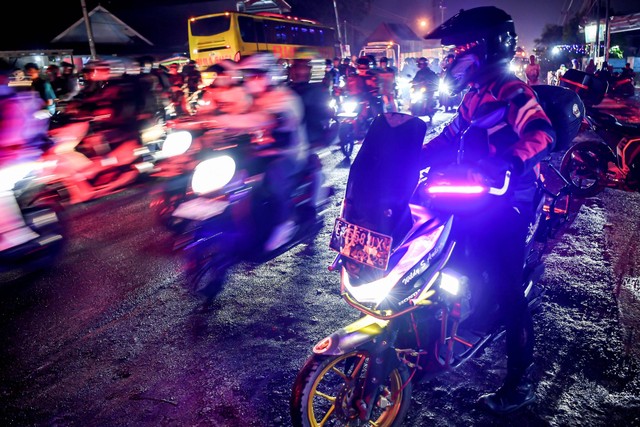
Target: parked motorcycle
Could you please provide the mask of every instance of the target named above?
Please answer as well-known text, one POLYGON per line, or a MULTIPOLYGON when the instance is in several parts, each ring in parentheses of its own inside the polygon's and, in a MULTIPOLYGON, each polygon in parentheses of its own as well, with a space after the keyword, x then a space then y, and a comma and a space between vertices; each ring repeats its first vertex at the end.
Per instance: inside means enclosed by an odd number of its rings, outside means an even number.
MULTIPOLYGON (((479 353, 504 333, 495 305, 489 302, 490 289, 465 253, 465 237, 458 232, 457 224, 463 217, 480 211, 508 191, 510 180, 508 172, 495 184, 489 179, 468 182, 468 167, 463 163, 454 167, 420 172, 419 159, 427 125, 422 120, 403 114, 386 115, 374 122, 351 168, 341 216, 335 222, 330 245, 338 254, 330 269, 340 272, 342 298, 362 314, 358 320, 337 330, 317 343, 295 380, 290 403, 293 426, 340 425, 400 426, 409 409, 414 385, 457 366, 479 353), (386 159, 373 173, 371 159, 386 159)), ((524 270, 522 286, 531 310, 541 300, 536 284, 543 271, 541 253, 534 251, 535 243, 546 239, 553 225, 561 224, 571 197, 566 186, 556 194, 546 190, 540 180, 536 219, 532 222, 527 240, 529 254, 524 270)), ((490 129, 492 120, 476 121, 474 127, 490 129)))
POLYGON ((289 243, 273 252, 264 252, 264 244, 275 224, 271 214, 273 201, 266 193, 263 183, 265 159, 270 156, 269 147, 245 139, 211 144, 208 158, 198 163, 189 178, 188 191, 171 215, 185 222, 183 233, 177 238, 175 247, 182 252, 187 261, 187 286, 194 294, 212 299, 222 290, 227 269, 241 259, 256 260, 267 259, 281 253, 313 236, 322 227, 321 216, 329 201, 332 190, 323 185, 322 166, 318 157, 312 154, 303 170, 295 177, 296 183, 293 199, 295 208, 294 218, 299 230, 289 243))
POLYGON ((633 97, 635 94, 635 88, 633 79, 630 77, 622 77, 619 75, 615 75, 612 79, 609 88, 609 93, 614 96, 629 97, 633 97))
POLYGON ((567 150, 562 159, 560 170, 565 179, 571 182, 574 194, 581 197, 589 197, 597 195, 606 187, 634 191, 640 190, 640 160, 638 156, 640 149, 640 125, 619 122, 613 115, 601 112, 596 107, 604 98, 610 87, 606 80, 572 69, 563 74, 560 85, 576 92, 586 107, 582 128, 591 132, 596 138, 576 143, 567 150))
POLYGON ((380 97, 375 97, 373 103, 363 97, 359 96, 346 96, 340 104, 337 116, 338 124, 338 134, 341 150, 346 158, 351 158, 356 140, 362 140, 366 134, 372 121, 379 113, 383 111, 383 104, 380 97))
POLYGON ((151 153, 159 147, 164 136, 164 128, 162 122, 151 121, 137 135, 129 133, 123 135, 119 129, 105 129, 99 127, 100 115, 90 120, 79 120, 71 119, 50 130, 49 134, 52 144, 42 155, 42 163, 45 167, 42 173, 48 178, 48 185, 60 194, 65 204, 76 204, 99 198, 122 190, 153 170, 151 153))
POLYGON ((598 136, 597 139, 582 141, 577 143, 567 150, 562 159, 560 170, 563 176, 572 183, 574 194, 581 197, 591 197, 597 195, 606 187, 620 189, 627 191, 640 191, 640 126, 633 124, 624 124, 620 122, 612 115, 600 112, 594 108, 588 108, 585 120, 588 129, 598 136))
POLYGON ((66 239, 64 211, 58 194, 52 191, 41 177, 39 170, 41 164, 35 161, 31 161, 12 165, 0 169, 0 208, 3 212, 2 221, 4 230, 0 237, 3 242, 3 248, 0 252, 0 272, 23 270, 32 271, 48 267, 53 265, 62 251, 66 239), (9 216, 19 212, 26 227, 8 229, 6 222, 9 216), (12 244, 8 243, 16 238, 20 238, 12 244), (17 210, 9 214, 7 210, 17 210), (18 232, 20 236, 12 236, 18 232))

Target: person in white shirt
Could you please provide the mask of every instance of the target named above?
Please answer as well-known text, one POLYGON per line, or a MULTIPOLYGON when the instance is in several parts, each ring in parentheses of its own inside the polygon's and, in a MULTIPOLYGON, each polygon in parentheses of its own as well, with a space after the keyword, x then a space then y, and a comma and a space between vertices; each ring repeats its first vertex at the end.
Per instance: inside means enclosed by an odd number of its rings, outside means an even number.
POLYGON ((525 72, 528 85, 536 85, 540 84, 539 78, 540 76, 540 65, 536 61, 535 55, 531 55, 529 59, 530 62, 527 66, 525 72))

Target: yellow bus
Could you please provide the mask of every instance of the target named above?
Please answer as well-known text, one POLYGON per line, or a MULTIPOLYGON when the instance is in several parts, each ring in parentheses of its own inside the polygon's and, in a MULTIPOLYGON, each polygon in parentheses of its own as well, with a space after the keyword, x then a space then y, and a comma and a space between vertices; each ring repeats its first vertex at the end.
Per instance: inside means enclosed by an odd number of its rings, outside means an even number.
POLYGON ((190 18, 188 24, 190 57, 197 62, 199 67, 203 69, 224 59, 239 60, 246 55, 263 51, 273 52, 279 59, 291 60, 298 48, 308 48, 316 50, 321 58, 333 58, 336 53, 336 41, 334 29, 311 20, 265 12, 251 14, 236 12, 224 12, 190 18))

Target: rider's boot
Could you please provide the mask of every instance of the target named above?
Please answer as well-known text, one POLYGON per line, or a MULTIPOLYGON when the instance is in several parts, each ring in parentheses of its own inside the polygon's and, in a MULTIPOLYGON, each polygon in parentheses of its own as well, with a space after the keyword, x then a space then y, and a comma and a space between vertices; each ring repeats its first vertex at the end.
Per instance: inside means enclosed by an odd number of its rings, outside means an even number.
POLYGON ((517 379, 518 375, 508 373, 504 383, 497 391, 483 395, 479 399, 478 403, 494 413, 501 415, 512 413, 531 404, 536 400, 534 383, 531 378, 531 374, 532 366, 530 366, 521 377, 517 379))

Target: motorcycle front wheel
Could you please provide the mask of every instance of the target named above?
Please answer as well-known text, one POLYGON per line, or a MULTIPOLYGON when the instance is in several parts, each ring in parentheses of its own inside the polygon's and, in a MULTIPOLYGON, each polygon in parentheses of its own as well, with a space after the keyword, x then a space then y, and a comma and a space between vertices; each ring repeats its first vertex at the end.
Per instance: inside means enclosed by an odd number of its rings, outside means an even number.
POLYGON ((347 159, 351 157, 354 148, 355 142, 355 138, 354 125, 344 123, 339 125, 339 135, 340 147, 342 152, 347 159))
POLYGON ((155 217, 156 223, 175 233, 179 233, 183 232, 188 224, 188 221, 182 218, 174 217, 173 213, 177 208, 185 199, 184 194, 176 193, 157 194, 151 201, 150 205, 155 217))
POLYGON ((607 164, 606 157, 604 157, 599 143, 590 141, 585 141, 573 145, 564 155, 561 162, 560 171, 562 175, 572 186, 571 193, 579 197, 591 197, 596 195, 604 189, 606 184, 607 164))
POLYGON ((381 384, 382 389, 375 403, 370 420, 365 421, 359 420, 357 402, 358 391, 364 383, 371 360, 369 354, 363 351, 357 350, 340 356, 326 356, 314 355, 309 358, 299 373, 293 387, 290 406, 292 426, 299 427, 340 426, 362 426, 397 427, 401 426, 410 406, 412 387, 408 369, 405 364, 392 371, 391 375, 381 384))

